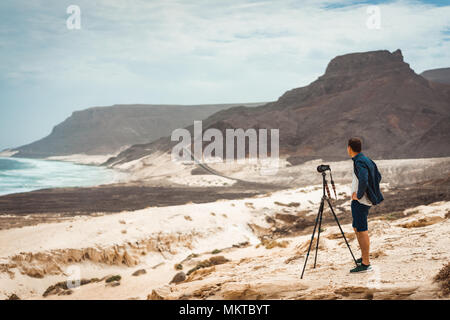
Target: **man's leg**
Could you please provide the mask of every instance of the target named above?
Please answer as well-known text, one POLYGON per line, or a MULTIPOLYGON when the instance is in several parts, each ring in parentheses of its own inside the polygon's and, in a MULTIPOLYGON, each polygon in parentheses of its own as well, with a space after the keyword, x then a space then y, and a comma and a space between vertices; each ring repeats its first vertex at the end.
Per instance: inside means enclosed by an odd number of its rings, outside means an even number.
POLYGON ((356 201, 353 200, 351 203, 352 221, 352 226, 354 231, 359 245, 360 245, 360 241, 358 232, 356 227, 357 225, 357 218, 356 205, 356 201))
POLYGON ((360 237, 358 232, 356 228, 353 228, 355 234, 359 245, 361 246, 360 241, 360 237))
MULTIPOLYGON (((360 233, 358 232, 356 228, 353 228, 354 232, 356 236, 357 241, 360 248, 361 249, 360 233)), ((361 252, 361 256, 362 258, 362 254, 361 252)))
POLYGON ((369 238, 368 231, 363 231, 361 232, 357 232, 359 235, 358 239, 360 246, 362 254, 362 263, 367 266, 368 265, 370 265, 369 255, 370 249, 370 242, 369 238))
POLYGON ((353 200, 351 205, 353 222, 352 225, 354 229, 361 251, 362 255, 361 263, 355 268, 350 270, 351 273, 365 272, 371 270, 369 258, 369 251, 370 245, 368 231, 368 225, 367 221, 368 211, 369 207, 361 204, 357 201, 353 200))

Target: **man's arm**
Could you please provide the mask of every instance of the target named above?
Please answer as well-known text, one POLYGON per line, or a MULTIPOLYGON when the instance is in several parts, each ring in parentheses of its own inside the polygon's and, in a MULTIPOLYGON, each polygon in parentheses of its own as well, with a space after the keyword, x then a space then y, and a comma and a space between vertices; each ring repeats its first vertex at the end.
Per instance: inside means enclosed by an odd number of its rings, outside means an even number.
POLYGON ((356 168, 358 181, 358 185, 357 198, 360 199, 363 197, 367 189, 368 183, 368 170, 366 166, 359 161, 358 160, 355 164, 356 168))

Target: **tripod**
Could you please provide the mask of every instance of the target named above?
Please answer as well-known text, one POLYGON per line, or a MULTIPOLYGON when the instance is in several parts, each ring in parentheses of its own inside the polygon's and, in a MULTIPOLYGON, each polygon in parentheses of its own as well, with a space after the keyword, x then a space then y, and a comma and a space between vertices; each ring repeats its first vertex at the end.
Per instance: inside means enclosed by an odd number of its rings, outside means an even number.
MULTIPOLYGON (((326 171, 320 171, 324 169, 319 166, 318 171, 322 173, 323 181, 323 194, 320 205, 318 213, 316 218, 314 227, 306 257, 304 264, 303 269, 301 276, 301 279, 303 279, 303 275, 305 270, 308 259, 312 245, 317 227, 318 225, 318 232, 316 246, 315 251, 314 268, 316 268, 317 256, 318 251, 321 228, 324 205, 325 201, 327 202, 330 209, 338 226, 348 248, 357 267, 357 263, 352 251, 343 231, 330 201, 330 193, 327 182, 326 177, 326 171), (327 192, 328 196, 324 193, 327 192)), ((325 170, 330 170, 331 181, 334 191, 335 195, 337 194, 335 189, 334 182, 331 175, 331 170, 327 165, 328 169, 325 170)))

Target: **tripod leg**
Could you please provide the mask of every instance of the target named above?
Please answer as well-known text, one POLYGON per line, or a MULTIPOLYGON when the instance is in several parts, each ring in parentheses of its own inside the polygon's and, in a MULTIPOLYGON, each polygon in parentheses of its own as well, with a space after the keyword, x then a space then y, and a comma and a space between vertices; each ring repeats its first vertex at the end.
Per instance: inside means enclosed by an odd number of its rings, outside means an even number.
POLYGON ((318 232, 316 246, 315 251, 314 268, 316 268, 317 257, 319 246, 320 235, 321 229, 322 219, 324 206, 322 206, 322 209, 320 213, 319 223, 318 228, 318 232))
POLYGON ((305 260, 304 265, 301 276, 301 280, 303 277, 303 276, 307 262, 311 248, 312 244, 315 234, 316 229, 319 219, 319 217, 323 211, 324 203, 324 198, 322 198, 317 216, 315 222, 314 228, 313 231, 309 245, 307 253, 305 260))
POLYGON ((356 266, 358 266, 355 258, 352 251, 350 246, 345 236, 345 234, 342 229, 337 217, 331 204, 329 199, 327 197, 327 201, 332 213, 339 228, 342 235, 349 250, 351 254, 356 266))

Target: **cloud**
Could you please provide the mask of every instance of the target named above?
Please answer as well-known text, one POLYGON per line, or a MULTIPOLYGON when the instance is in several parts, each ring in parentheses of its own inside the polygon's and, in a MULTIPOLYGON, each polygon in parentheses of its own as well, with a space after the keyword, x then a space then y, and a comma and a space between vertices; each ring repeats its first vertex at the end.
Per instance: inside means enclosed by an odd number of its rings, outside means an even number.
POLYGON ((7 48, 0 53, 2 81, 19 86, 32 82, 47 85, 67 86, 73 88, 97 87, 103 91, 110 88, 113 96, 117 89, 121 89, 121 99, 129 94, 128 100, 143 99, 147 102, 202 103, 210 102, 273 100, 290 88, 308 84, 323 72, 329 60, 337 55, 358 51, 401 48, 407 60, 416 71, 447 65, 450 57, 448 35, 443 34, 449 27, 450 6, 439 7, 415 1, 397 1, 378 4, 381 15, 381 30, 369 30, 366 25, 368 4, 360 1, 216 1, 194 0, 129 1, 109 0, 87 1, 76 1, 82 12, 82 30, 67 30, 65 26, 66 7, 74 1, 45 1, 23 2, 9 8, 23 24, 22 30, 9 37, 8 30, 13 30, 16 25, 2 23, 1 46, 7 48), (159 101, 150 101, 157 96, 159 101))

